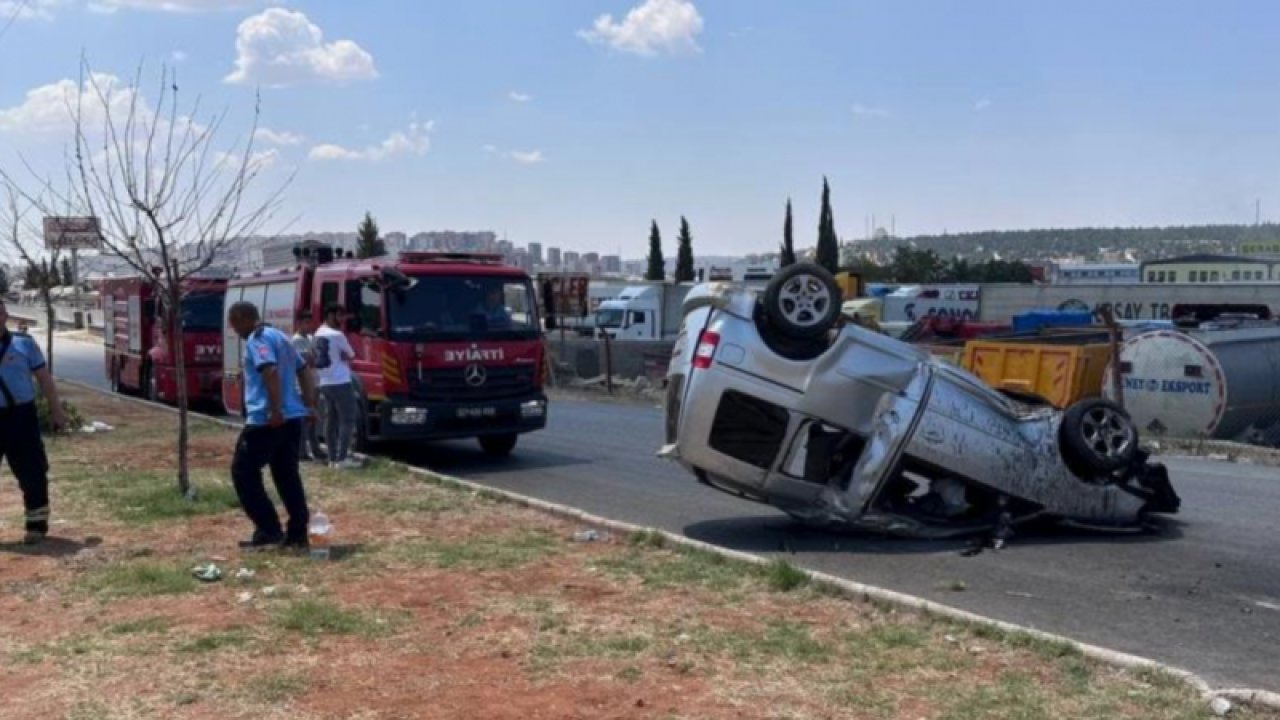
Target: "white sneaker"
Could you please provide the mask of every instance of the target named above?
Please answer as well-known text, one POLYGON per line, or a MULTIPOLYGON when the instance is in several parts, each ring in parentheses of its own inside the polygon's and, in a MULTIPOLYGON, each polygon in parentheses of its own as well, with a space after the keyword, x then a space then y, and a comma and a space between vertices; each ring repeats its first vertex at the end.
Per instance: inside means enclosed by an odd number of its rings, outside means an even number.
POLYGON ((362 462, 356 459, 348 458, 342 461, 338 464, 340 469, 362 469, 364 466, 362 462))

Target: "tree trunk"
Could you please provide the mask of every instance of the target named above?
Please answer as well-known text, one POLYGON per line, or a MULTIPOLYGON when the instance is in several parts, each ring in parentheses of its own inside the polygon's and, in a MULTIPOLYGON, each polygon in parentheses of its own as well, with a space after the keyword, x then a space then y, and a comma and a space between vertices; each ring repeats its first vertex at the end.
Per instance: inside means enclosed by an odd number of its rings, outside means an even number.
POLYGON ((196 492, 190 482, 188 457, 189 451, 188 398, 185 362, 185 346, 181 307, 181 293, 172 290, 169 294, 170 332, 170 349, 173 354, 176 378, 179 423, 177 444, 178 458, 178 487, 183 496, 190 500, 195 500, 196 492))
POLYGON ((51 374, 54 368, 54 328, 56 320, 56 312, 50 295, 47 292, 43 293, 46 317, 46 347, 45 349, 46 363, 51 374))

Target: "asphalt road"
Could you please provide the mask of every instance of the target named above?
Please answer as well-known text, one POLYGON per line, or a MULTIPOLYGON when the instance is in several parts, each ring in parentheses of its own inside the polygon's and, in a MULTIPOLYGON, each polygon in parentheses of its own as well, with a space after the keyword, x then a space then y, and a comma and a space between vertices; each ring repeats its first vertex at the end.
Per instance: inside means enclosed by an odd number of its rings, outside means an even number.
MULTIPOLYGON (((889 540, 809 531, 773 510, 702 487, 679 468, 655 457, 662 433, 661 411, 653 406, 559 399, 553 401, 547 430, 523 437, 512 459, 488 460, 471 441, 443 443, 417 451, 408 459, 425 467, 629 522, 658 527, 726 547, 768 555, 782 554, 795 564, 931 599, 978 613, 1162 661, 1197 672, 1215 686, 1280 690, 1280 469, 1197 460, 1169 460, 1171 477, 1183 500, 1183 510, 1156 533, 1122 535, 1060 530, 1016 537, 1004 550, 963 557, 964 543, 889 540)), ((99 346, 64 341, 57 349, 56 375, 104 386, 99 346)))

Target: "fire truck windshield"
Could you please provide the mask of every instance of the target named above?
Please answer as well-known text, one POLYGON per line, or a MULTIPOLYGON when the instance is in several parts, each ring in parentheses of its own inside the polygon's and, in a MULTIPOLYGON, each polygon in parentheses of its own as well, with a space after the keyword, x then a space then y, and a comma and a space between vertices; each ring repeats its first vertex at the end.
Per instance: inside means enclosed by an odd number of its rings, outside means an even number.
POLYGON ((525 279, 483 276, 419 277, 411 288, 388 290, 388 320, 392 339, 407 340, 481 336, 499 338, 533 337, 539 333, 540 327, 531 284, 525 279))
POLYGON ((189 331, 219 331, 222 327, 222 296, 215 293, 199 293, 190 295, 184 298, 181 303, 183 328, 189 331))

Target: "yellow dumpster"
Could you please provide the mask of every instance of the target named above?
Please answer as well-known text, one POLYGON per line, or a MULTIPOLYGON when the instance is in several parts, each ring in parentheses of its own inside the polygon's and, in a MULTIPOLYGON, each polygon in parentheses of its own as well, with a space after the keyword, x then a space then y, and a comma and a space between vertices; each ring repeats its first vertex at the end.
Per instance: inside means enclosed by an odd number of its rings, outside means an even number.
POLYGON ((1104 372, 1110 360, 1110 345, 1105 343, 1067 345, 985 340, 972 340, 966 343, 961 366, 995 388, 1033 394, 1042 398, 1058 408, 1064 408, 1082 398, 1101 396, 1104 372))

